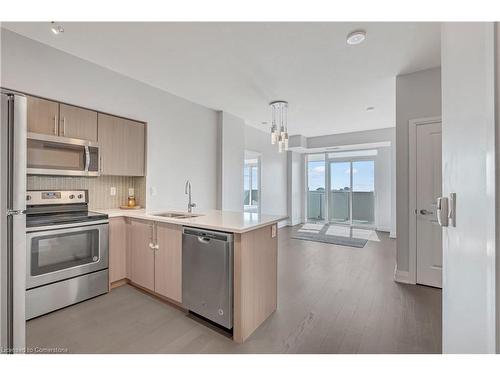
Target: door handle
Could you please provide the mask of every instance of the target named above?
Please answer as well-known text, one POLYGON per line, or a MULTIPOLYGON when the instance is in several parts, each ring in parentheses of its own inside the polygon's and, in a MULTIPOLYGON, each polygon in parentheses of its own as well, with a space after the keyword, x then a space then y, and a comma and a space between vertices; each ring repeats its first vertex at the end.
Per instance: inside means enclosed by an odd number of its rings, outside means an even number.
POLYGON ((440 197, 438 198, 437 199, 437 218, 439 225, 443 227, 447 227, 448 225, 448 198, 444 197, 440 197))
POLYGON ((90 155, 89 146, 85 146, 85 165, 84 170, 87 171, 89 170, 90 162, 90 155))
POLYGON ((199 242, 202 243, 206 244, 210 242, 210 238, 203 237, 199 236, 198 239, 199 242))

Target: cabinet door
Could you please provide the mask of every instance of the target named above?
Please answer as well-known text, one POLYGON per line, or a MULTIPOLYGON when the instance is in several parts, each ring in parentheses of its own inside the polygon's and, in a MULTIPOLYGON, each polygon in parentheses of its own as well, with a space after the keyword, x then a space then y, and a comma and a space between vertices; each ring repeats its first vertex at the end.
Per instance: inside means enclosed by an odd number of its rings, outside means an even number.
POLYGON ((178 302, 182 303, 182 228, 178 225, 163 223, 157 223, 157 242, 158 248, 155 254, 155 292, 178 302))
POLYGON ((101 156, 101 174, 106 175, 135 176, 144 176, 144 164, 145 128, 144 124, 109 115, 98 113, 98 124, 99 140, 101 156))
POLYGON ((64 137, 82 139, 97 142, 98 138, 97 119, 97 112, 65 104, 60 104, 60 122, 59 135, 64 137))
POLYGON ((127 225, 124 217, 118 217, 109 219, 109 279, 110 283, 127 278, 127 225))
POLYGON ((39 98, 27 96, 27 115, 28 131, 31 132, 52 135, 58 135, 58 125, 59 103, 39 98))
POLYGON ((126 152, 125 165, 125 169, 126 175, 133 176, 144 176, 145 156, 145 124, 125 119, 121 119, 121 123, 125 130, 125 148, 126 152))
POLYGON ((150 290, 154 292, 154 277, 155 259, 154 250, 148 245, 153 242, 153 234, 154 222, 145 221, 132 219, 128 225, 130 264, 130 278, 132 282, 150 290))

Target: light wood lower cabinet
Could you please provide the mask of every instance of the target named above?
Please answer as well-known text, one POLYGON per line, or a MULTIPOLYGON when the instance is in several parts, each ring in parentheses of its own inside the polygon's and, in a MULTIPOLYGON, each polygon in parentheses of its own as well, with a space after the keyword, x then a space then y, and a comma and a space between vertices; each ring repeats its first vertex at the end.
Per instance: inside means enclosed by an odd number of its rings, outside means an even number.
POLYGON ((155 252, 155 292, 180 303, 182 302, 182 227, 178 225, 174 225, 165 223, 156 223, 156 244, 158 248, 155 252))
POLYGON ((129 248, 130 278, 131 281, 138 285, 148 289, 154 291, 155 281, 154 273, 155 269, 155 252, 150 246, 153 242, 153 238, 154 222, 132 219, 130 219, 130 223, 127 225, 128 241, 129 248))
POLYGON ((110 283, 126 279, 137 285, 177 302, 182 303, 182 226, 178 225, 118 217, 109 219, 109 273, 110 283))
POLYGON ((109 219, 109 282, 111 283, 128 278, 127 269, 127 252, 128 248, 127 243, 127 225, 124 217, 118 217, 109 219))
MULTIPOLYGON (((182 225, 127 218, 111 218, 109 227, 110 255, 109 259, 110 282, 120 281, 124 278, 158 296, 165 297, 175 303, 182 303, 182 225)), ((242 344, 277 308, 277 276, 278 242, 276 223, 241 234, 235 234, 234 251, 234 305, 233 340, 242 344)))

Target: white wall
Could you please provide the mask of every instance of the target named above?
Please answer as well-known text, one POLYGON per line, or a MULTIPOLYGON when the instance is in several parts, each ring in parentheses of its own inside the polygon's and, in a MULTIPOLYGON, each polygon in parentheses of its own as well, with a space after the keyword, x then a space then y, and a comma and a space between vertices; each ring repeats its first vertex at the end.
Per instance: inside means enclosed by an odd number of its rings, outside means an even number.
POLYGON ((496 336, 497 330, 495 322, 496 307, 495 292, 496 223, 495 212, 495 159, 497 152, 495 141, 495 44, 493 23, 444 23, 442 27, 442 76, 443 114, 442 118, 443 196, 456 192, 456 226, 443 229, 443 353, 494 353, 496 349, 496 336))
POLYGON ((1 34, 1 65, 0 85, 9 88, 147 122, 148 166, 146 182, 147 188, 147 207, 151 210, 170 208, 185 208, 187 200, 184 194, 184 184, 186 179, 190 179, 193 186, 193 201, 198 204, 199 209, 216 209, 217 193, 217 112, 137 81, 84 60, 0 28, 1 34), (156 188, 157 193, 154 197, 150 195, 151 188, 156 188))
POLYGON ((441 116, 441 68, 435 68, 405 75, 401 75, 396 78, 396 207, 397 229, 397 267, 399 271, 409 271, 409 176, 408 172, 409 166, 409 120, 420 118, 441 116))
POLYGON ((243 211, 243 179, 244 157, 245 139, 244 141, 245 125, 243 120, 222 110, 219 114, 219 141, 220 163, 220 179, 218 193, 218 208, 227 211, 243 211))
POLYGON ((261 213, 275 215, 287 215, 287 152, 279 153, 276 145, 271 145, 269 134, 253 127, 245 125, 245 149, 261 153, 261 213))
POLYGON ((392 212, 391 208, 392 204, 392 170, 391 166, 392 160, 391 156, 392 152, 392 146, 390 147, 382 147, 377 149, 377 156, 375 162, 375 222, 377 230, 389 232, 391 231, 392 217, 392 212))

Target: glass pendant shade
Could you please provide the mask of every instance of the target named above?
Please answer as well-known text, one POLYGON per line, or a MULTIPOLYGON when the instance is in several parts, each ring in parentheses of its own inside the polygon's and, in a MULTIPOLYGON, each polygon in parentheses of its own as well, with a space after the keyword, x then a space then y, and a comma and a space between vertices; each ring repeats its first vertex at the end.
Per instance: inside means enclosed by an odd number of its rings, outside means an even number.
POLYGON ((277 132, 275 131, 275 127, 273 127, 275 126, 271 127, 271 143, 272 145, 276 144, 277 140, 277 132))
POLYGON ((288 137, 287 118, 288 102, 280 100, 274 101, 269 104, 271 108, 272 114, 271 140, 271 144, 275 144, 278 143, 278 151, 283 153, 283 150, 288 150, 288 137))

